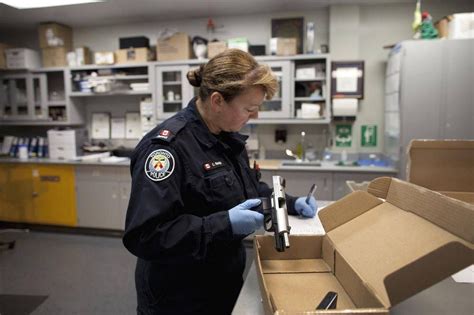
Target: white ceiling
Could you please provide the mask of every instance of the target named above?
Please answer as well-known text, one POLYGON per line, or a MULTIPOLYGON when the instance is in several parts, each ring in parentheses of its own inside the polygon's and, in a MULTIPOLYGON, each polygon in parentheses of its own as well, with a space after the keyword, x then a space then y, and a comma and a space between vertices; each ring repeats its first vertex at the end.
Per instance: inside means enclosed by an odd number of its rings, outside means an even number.
POLYGON ((39 22, 54 21, 76 27, 122 24, 123 23, 146 22, 161 20, 199 18, 213 16, 240 15, 293 11, 314 10, 334 4, 365 4, 412 3, 416 0, 109 0, 105 2, 47 8, 19 10, 0 3, 0 30, 30 30, 35 28, 39 22))

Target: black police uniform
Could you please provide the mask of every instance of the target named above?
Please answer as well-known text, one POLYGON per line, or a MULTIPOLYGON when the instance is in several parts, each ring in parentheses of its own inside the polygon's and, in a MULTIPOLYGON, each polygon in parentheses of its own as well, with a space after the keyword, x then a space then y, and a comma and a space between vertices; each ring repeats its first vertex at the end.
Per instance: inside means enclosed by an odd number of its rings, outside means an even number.
MULTIPOLYGON (((126 219, 126 226, 123 243, 130 252, 138 257, 135 275, 138 300, 137 313, 142 314, 230 314, 243 284, 242 276, 245 265, 245 249, 241 241, 246 235, 233 235, 227 210, 239 204, 247 199, 270 195, 271 189, 264 182, 259 182, 257 171, 250 168, 245 145, 246 136, 236 133, 222 132, 217 136, 211 133, 200 116, 193 98, 187 107, 149 132, 138 144, 131 159, 132 189, 126 219)), ((294 213, 294 197, 287 196, 289 214, 294 213)))

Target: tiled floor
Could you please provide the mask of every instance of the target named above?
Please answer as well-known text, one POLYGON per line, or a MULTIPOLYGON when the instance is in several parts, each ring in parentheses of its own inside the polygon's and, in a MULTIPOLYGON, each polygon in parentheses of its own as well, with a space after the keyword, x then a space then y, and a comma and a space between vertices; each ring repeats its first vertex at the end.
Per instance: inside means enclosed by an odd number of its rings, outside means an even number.
MULTIPOLYGON (((26 233, 0 233, 0 240, 16 239, 16 247, 12 250, 0 250, 0 295, 16 295, 49 296, 33 311, 33 315, 48 314, 135 314, 136 296, 134 284, 134 271, 136 258, 126 251, 119 237, 107 237, 70 234, 35 232, 26 233)), ((254 258, 250 249, 247 262, 254 258)))

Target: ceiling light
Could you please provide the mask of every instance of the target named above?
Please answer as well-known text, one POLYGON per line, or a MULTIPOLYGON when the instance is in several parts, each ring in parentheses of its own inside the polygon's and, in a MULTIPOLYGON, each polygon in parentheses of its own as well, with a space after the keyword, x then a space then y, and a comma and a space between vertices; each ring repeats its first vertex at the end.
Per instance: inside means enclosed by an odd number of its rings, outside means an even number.
POLYGON ((106 0, 40 0, 42 1, 34 0, 0 0, 0 2, 12 7, 19 9, 28 9, 39 8, 59 6, 63 6, 81 4, 87 3, 102 2, 106 0))

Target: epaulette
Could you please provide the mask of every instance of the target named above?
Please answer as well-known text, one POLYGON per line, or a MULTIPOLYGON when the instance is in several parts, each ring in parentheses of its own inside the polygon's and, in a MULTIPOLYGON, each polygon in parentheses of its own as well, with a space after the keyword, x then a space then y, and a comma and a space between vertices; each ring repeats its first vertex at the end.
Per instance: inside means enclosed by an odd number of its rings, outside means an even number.
POLYGON ((173 140, 177 135, 183 128, 186 125, 187 121, 183 119, 174 119, 166 122, 162 127, 158 129, 157 133, 151 139, 152 143, 163 143, 168 144, 172 142, 173 140))

